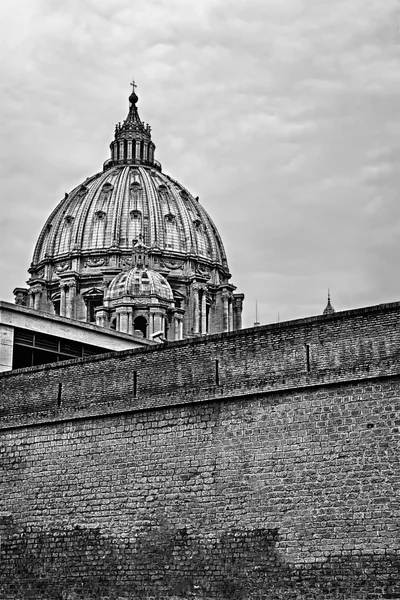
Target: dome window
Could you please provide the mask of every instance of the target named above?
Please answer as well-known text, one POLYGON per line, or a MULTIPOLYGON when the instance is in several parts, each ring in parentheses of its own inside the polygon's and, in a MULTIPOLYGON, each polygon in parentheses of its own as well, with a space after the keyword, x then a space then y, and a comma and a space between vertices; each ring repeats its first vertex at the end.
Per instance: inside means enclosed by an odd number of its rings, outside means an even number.
POLYGON ((104 220, 106 216, 106 213, 104 211, 98 210, 97 212, 96 210, 95 216, 96 216, 98 220, 104 220))
POLYGON ((140 219, 142 215, 141 211, 134 209, 135 210, 131 210, 130 213, 131 219, 140 219))
POLYGON ((140 182, 136 181, 135 181, 131 183, 130 188, 132 191, 137 190, 141 190, 142 188, 140 182))
POLYGON ((131 199, 132 200, 136 203, 138 201, 143 188, 142 187, 140 183, 135 181, 136 182, 131 183, 129 189, 130 189, 130 193, 131 199))
POLYGON ((111 195, 114 188, 114 187, 111 183, 107 182, 102 186, 99 199, 102 204, 108 201, 111 195))
POLYGON ((200 220, 201 219, 195 219, 194 221, 193 219, 193 224, 197 230, 201 230, 202 226, 202 224, 200 220))
POLYGON ((159 194, 161 199, 164 203, 168 203, 168 189, 165 184, 161 184, 158 189, 159 194))
POLYGON ((81 185, 77 193, 79 198, 81 199, 82 198, 88 193, 88 189, 85 185, 81 185))
POLYGON ((72 215, 69 215, 65 216, 65 221, 67 224, 71 224, 73 222, 74 218, 72 215))
POLYGON ((176 217, 173 213, 169 213, 165 215, 165 221, 171 223, 175 223, 176 219, 176 217))

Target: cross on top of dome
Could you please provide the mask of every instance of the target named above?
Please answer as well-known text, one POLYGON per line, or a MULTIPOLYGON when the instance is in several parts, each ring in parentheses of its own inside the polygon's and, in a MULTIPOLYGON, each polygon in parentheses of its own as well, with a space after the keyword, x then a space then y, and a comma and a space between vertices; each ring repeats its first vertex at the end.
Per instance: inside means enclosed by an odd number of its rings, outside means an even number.
POLYGON ((132 92, 130 96, 129 95, 129 100, 131 104, 136 104, 138 101, 138 97, 135 91, 135 89, 137 86, 137 84, 135 82, 134 78, 133 78, 131 83, 130 84, 132 87, 132 92))

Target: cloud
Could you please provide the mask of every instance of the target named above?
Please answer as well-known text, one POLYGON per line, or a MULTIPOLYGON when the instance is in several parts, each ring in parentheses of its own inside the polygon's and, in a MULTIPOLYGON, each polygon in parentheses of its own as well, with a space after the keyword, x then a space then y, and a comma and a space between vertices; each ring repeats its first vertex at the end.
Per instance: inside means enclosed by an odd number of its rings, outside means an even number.
POLYGON ((50 0, 5 0, 0 4, 1 38, 1 72, 4 94, 0 115, 3 128, 0 151, 2 183, 1 242, 0 265, 2 272, 0 297, 10 299, 13 287, 23 284, 36 238, 47 216, 65 193, 103 166, 116 122, 126 117, 129 82, 134 74, 138 86, 141 119, 151 122, 158 157, 166 171, 198 195, 218 227, 225 242, 234 282, 246 295, 245 323, 252 324, 256 297, 265 321, 274 320, 280 307, 282 319, 323 311, 329 284, 336 309, 398 299, 396 277, 400 215, 398 205, 400 144, 399 105, 400 88, 399 53, 399 3, 395 0, 306 0, 204 0, 198 4, 180 0, 72 0, 54 3, 50 0))

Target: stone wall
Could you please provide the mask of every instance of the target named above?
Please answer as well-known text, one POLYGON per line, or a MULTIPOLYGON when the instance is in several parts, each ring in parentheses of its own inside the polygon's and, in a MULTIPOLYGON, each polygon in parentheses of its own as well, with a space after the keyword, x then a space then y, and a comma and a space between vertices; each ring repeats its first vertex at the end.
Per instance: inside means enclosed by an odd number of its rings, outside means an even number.
POLYGON ((10 373, 0 376, 1 395, 0 496, 1 569, 9 598, 13 588, 30 598, 64 597, 73 592, 86 598, 166 596, 225 598, 394 598, 400 595, 400 467, 400 434, 399 303, 215 336, 159 347, 10 373))

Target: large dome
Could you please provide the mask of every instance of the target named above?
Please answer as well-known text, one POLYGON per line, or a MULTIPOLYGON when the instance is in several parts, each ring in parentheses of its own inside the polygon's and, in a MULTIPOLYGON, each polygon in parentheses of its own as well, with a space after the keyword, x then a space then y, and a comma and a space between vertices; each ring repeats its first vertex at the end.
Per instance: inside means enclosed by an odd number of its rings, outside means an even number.
POLYGON ((38 239, 30 268, 29 290, 23 293, 19 287, 16 302, 28 304, 32 308, 79 320, 84 320, 128 332, 134 331, 137 325, 144 335, 153 339, 162 335, 163 339, 180 339, 187 336, 240 329, 243 294, 235 294, 222 241, 214 224, 198 199, 179 183, 163 172, 160 163, 154 159, 155 145, 151 138, 151 127, 140 120, 137 107, 138 97, 135 91, 129 97, 129 110, 125 121, 116 126, 113 140, 110 145, 111 157, 103 164, 103 171, 88 178, 64 197, 47 220, 38 239), (167 282, 170 293, 160 304, 141 309, 131 294, 131 303, 115 305, 109 299, 116 281, 127 281, 129 271, 141 261, 144 248, 146 257, 145 268, 167 282))
POLYGON ((228 273, 227 260, 221 239, 211 219, 199 202, 183 186, 155 168, 139 165, 116 165, 86 180, 63 199, 48 219, 39 237, 34 253, 32 267, 36 268, 48 261, 65 261, 73 252, 98 259, 100 268, 102 259, 112 247, 118 247, 121 252, 130 252, 134 241, 140 238, 149 248, 162 253, 163 257, 178 258, 195 257, 206 264, 218 266, 228 273))

